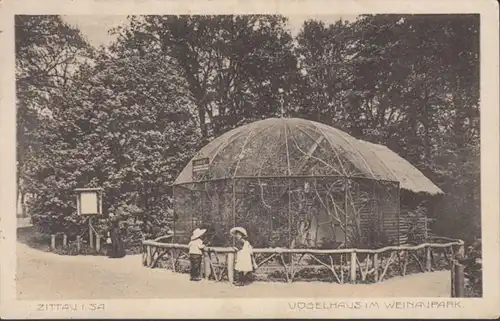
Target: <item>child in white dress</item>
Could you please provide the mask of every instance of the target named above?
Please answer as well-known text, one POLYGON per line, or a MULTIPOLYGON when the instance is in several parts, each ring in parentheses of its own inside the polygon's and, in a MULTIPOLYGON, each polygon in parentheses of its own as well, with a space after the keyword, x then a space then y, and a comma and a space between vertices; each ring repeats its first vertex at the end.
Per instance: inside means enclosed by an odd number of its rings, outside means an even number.
POLYGON ((234 284, 239 286, 248 284, 250 281, 251 272, 253 271, 254 267, 252 256, 252 247, 247 239, 248 237, 247 233, 245 229, 240 227, 236 227, 230 230, 230 234, 236 237, 235 249, 236 251, 236 258, 235 269, 237 273, 237 282, 234 284))

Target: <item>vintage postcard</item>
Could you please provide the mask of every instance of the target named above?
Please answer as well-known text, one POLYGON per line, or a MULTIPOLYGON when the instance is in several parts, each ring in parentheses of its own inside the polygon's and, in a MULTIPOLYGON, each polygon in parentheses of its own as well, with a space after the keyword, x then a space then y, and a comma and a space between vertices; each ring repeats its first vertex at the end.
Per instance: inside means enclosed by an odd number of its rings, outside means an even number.
POLYGON ((6 1, 0 1, 1 123, 1 318, 15 318, 181 318, 492 318, 500 316, 499 115, 499 13, 496 1, 324 1, 316 0, 288 1, 113 1, 6 1))

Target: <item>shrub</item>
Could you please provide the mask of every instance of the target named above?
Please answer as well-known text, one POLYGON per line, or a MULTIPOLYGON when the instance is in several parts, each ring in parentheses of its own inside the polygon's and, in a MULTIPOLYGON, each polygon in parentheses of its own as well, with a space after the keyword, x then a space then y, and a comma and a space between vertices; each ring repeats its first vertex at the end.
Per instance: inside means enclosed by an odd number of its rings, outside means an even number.
POLYGON ((471 246, 469 246, 465 254, 465 258, 459 262, 464 265, 465 279, 465 293, 467 297, 482 297, 482 252, 481 239, 477 239, 471 246))

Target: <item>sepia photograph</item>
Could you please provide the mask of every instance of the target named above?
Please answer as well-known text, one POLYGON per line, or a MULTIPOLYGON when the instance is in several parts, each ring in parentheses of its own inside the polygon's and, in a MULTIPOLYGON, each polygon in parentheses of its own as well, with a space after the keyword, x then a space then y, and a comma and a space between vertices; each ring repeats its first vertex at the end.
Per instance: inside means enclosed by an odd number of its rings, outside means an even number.
POLYGON ((318 298, 331 298, 328 309, 383 307, 374 301, 368 304, 362 299, 401 299, 402 308, 460 309, 460 299, 482 299, 487 281, 483 270, 484 218, 482 178, 483 126, 481 15, 477 13, 387 13, 325 14, 318 13, 186 14, 14 14, 13 19, 15 102, 15 219, 15 300, 38 302, 36 310, 53 313, 80 311, 105 312, 106 300, 199 299, 287 299, 287 310, 304 309, 318 298), (85 306, 77 300, 95 300, 85 306))

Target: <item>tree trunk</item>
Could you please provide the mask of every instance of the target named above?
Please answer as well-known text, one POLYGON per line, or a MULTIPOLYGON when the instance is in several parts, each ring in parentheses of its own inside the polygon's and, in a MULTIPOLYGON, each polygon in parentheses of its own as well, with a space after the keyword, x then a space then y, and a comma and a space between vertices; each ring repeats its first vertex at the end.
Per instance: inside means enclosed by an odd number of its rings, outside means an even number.
POLYGON ((422 124, 424 128, 425 134, 423 139, 424 151, 424 157, 423 157, 426 164, 428 164, 431 160, 430 142, 429 125, 429 116, 428 111, 430 107, 429 104, 429 96, 427 87, 424 84, 424 96, 423 113, 422 124))
POLYGON ((21 217, 23 218, 27 217, 27 212, 26 210, 25 199, 26 196, 23 190, 19 191, 19 192, 21 196, 21 217))

